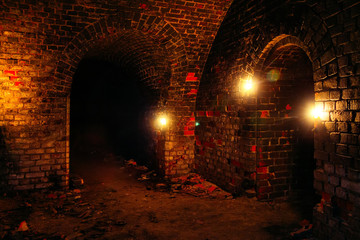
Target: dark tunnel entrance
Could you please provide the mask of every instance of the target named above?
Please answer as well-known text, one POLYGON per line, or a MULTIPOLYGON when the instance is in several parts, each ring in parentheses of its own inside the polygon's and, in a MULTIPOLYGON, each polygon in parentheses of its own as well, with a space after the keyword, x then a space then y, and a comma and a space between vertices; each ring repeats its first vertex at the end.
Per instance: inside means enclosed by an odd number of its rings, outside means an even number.
POLYGON ((113 64, 106 61, 93 59, 84 59, 80 63, 74 76, 70 100, 70 172, 73 173, 75 168, 87 163, 92 160, 97 161, 116 158, 124 160, 135 159, 138 164, 150 166, 155 159, 155 152, 149 118, 151 114, 151 107, 156 104, 156 95, 144 87, 139 81, 138 77, 127 72, 113 64))

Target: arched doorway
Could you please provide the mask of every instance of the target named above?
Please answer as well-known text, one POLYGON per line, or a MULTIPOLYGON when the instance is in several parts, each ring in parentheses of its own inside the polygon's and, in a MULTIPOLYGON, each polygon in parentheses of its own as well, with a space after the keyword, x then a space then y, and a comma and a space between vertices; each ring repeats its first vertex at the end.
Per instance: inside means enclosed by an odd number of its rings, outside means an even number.
POLYGON ((313 173, 315 168, 314 151, 314 120, 309 113, 314 106, 314 85, 312 63, 302 45, 297 42, 295 38, 286 37, 281 40, 275 40, 277 44, 269 43, 270 47, 265 49, 260 68, 255 75, 261 83, 258 90, 258 123, 256 136, 258 145, 257 150, 257 188, 260 198, 267 199, 279 198, 290 199, 299 206, 307 219, 312 217, 312 207, 317 203, 313 186, 313 173))

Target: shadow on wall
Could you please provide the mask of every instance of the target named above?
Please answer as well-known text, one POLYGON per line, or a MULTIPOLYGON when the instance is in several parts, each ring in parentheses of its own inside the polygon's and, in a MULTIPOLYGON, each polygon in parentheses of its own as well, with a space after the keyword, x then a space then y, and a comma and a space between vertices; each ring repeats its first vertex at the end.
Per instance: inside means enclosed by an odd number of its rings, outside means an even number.
POLYGON ((5 129, 2 125, 2 127, 0 127, 0 193, 5 191, 8 190, 7 179, 8 181, 8 176, 10 172, 14 165, 9 161, 9 157, 8 150, 6 146, 5 139, 5 129))

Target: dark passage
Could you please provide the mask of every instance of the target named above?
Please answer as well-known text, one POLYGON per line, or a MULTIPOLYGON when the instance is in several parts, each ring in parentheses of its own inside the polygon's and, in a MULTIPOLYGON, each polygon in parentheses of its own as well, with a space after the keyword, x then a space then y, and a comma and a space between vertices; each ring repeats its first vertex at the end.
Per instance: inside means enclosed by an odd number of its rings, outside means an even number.
POLYGON ((113 156, 128 159, 133 158, 140 164, 148 165, 152 159, 154 152, 151 137, 149 118, 148 120, 150 107, 154 103, 152 95, 142 87, 137 77, 126 72, 109 62, 91 59, 85 59, 80 64, 74 78, 71 95, 70 132, 70 163, 72 168, 74 161, 87 161, 94 157, 99 160, 109 156, 113 156))

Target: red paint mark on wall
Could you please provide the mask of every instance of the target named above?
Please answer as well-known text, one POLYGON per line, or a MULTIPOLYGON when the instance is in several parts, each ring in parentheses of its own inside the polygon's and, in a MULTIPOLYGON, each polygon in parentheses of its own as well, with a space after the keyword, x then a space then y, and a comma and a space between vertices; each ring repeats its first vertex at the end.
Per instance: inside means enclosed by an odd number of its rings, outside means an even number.
POLYGON ((286 106, 286 110, 291 110, 292 108, 288 103, 286 106))
POLYGON ((15 82, 15 86, 19 86, 20 85, 24 86, 24 83, 22 82, 15 82))
POLYGON ((17 76, 10 76, 10 80, 14 81, 15 80, 21 77, 17 76))
POLYGON ((199 78, 195 77, 195 73, 188 73, 187 77, 186 78, 186 82, 188 82, 191 81, 189 82, 198 81, 198 79, 199 78))
POLYGON ((189 130, 191 131, 184 131, 184 136, 194 136, 195 135, 195 131, 193 130, 189 130))
POLYGON ((214 112, 212 111, 206 111, 206 116, 209 117, 213 117, 214 116, 214 112))
POLYGON ((265 110, 264 112, 263 110, 260 117, 262 118, 266 118, 270 117, 270 115, 269 110, 265 110))
POLYGON ((251 146, 251 152, 256 152, 256 145, 252 145, 254 146, 251 146))
POLYGON ((147 10, 149 9, 147 5, 145 4, 141 4, 138 6, 142 9, 147 10))
POLYGON ((197 4, 196 7, 198 8, 202 8, 200 9, 204 8, 204 4, 197 4))
POLYGON ((20 71, 18 70, 4 70, 4 74, 13 75, 18 75, 16 74, 20 71))
POLYGON ((187 93, 187 95, 196 95, 198 91, 197 89, 191 89, 190 92, 187 93))

